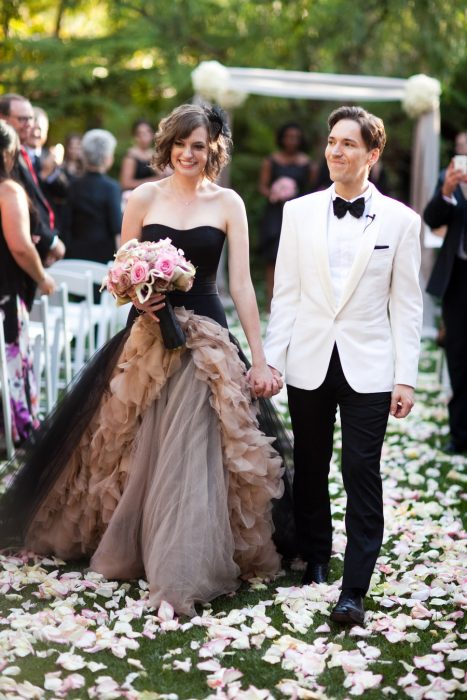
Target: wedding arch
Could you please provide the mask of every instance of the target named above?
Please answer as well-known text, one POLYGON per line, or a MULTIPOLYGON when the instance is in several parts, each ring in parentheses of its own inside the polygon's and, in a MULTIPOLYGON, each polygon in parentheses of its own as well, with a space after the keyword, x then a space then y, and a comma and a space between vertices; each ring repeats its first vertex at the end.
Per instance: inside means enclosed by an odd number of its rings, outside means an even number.
MULTIPOLYGON (((347 102, 358 103, 399 101, 406 112, 415 122, 413 131, 411 169, 410 206, 421 215, 434 190, 439 170, 440 111, 439 107, 440 85, 436 79, 420 74, 407 79, 359 75, 347 75, 254 68, 228 67, 216 61, 204 61, 192 72, 192 82, 197 97, 218 102, 227 112, 241 106, 249 94, 273 97, 335 101, 340 104, 347 102)), ((437 240, 425 226, 421 241, 422 249, 422 260, 421 273, 423 288, 432 268, 434 254, 433 247, 437 246, 437 240)), ((424 296, 424 326, 428 329, 434 326, 434 308, 430 297, 424 296)))

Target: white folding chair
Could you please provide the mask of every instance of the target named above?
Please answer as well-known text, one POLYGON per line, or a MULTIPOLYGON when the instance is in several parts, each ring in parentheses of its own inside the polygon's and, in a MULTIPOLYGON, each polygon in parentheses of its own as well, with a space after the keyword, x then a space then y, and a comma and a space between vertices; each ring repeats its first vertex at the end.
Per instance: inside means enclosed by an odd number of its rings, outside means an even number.
MULTIPOLYGON (((117 310, 115 302, 112 296, 105 289, 101 294, 99 304, 92 303, 92 322, 97 329, 96 340, 96 349, 100 347, 116 332, 117 320, 117 310)), ((91 276, 93 284, 101 285, 104 278, 107 273, 112 261, 106 264, 88 260, 74 259, 66 259, 56 262, 51 270, 52 274, 56 271, 61 273, 82 274, 89 273, 91 276)))
POLYGON ((29 340, 34 349, 33 352, 33 369, 37 385, 39 400, 40 405, 43 394, 42 389, 44 389, 45 407, 46 414, 53 409, 54 401, 52 386, 51 351, 51 339, 56 332, 57 322, 49 317, 49 304, 47 296, 43 295, 39 299, 35 299, 30 313, 29 324, 29 340))
POLYGON ((14 455, 14 447, 12 435, 12 423, 10 397, 8 377, 6 357, 6 348, 3 323, 4 314, 0 309, 0 386, 2 402, 3 418, 3 422, 5 438, 6 456, 9 461, 14 455))
POLYGON ((72 377, 71 344, 73 340, 73 334, 69 327, 68 296, 68 286, 62 282, 54 294, 49 296, 48 300, 49 320, 49 331, 53 325, 53 332, 50 350, 51 378, 51 382, 53 403, 55 404, 58 398, 58 392, 60 387, 67 387, 71 381, 72 377))
POLYGON ((91 273, 87 272, 82 274, 60 271, 54 265, 50 268, 49 272, 58 284, 66 284, 68 291, 68 299, 66 307, 66 321, 69 332, 75 340, 75 348, 72 362, 73 374, 77 373, 87 359, 94 353, 95 347, 94 329, 97 324, 93 317, 93 286, 91 273), (70 294, 83 298, 82 302, 73 302, 69 299, 70 294))

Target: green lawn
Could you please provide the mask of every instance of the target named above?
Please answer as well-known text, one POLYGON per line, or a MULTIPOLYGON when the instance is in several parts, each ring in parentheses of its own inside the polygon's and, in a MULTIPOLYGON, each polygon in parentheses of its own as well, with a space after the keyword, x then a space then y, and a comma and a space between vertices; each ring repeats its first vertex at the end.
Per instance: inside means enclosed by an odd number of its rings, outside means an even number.
POLYGON ((445 401, 437 380, 437 349, 424 343, 417 403, 407 421, 390 420, 383 458, 385 489, 386 539, 367 602, 367 627, 344 630, 328 621, 328 613, 338 595, 345 539, 342 520, 345 502, 339 471, 339 434, 331 474, 336 537, 330 586, 299 587, 300 570, 287 570, 272 582, 249 581, 234 596, 224 597, 201 609, 197 618, 175 620, 169 605, 156 610, 146 607, 146 582, 112 583, 86 571, 87 562, 69 563, 48 559, 5 556, 1 558, 0 589, 0 698, 195 699, 265 700, 271 698, 349 698, 365 693, 366 699, 399 698, 438 700, 466 697, 465 609, 467 604, 465 532, 461 523, 465 512, 466 458, 446 456, 440 449, 447 436, 445 401))

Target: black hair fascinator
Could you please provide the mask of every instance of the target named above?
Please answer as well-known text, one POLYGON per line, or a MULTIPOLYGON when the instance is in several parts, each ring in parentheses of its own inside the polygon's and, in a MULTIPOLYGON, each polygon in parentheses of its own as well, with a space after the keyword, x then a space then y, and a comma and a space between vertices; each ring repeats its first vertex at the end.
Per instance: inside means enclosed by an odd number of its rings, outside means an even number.
POLYGON ((226 113, 220 107, 216 106, 210 107, 204 106, 204 110, 209 121, 209 133, 212 140, 216 141, 220 135, 230 138, 231 134, 226 113))

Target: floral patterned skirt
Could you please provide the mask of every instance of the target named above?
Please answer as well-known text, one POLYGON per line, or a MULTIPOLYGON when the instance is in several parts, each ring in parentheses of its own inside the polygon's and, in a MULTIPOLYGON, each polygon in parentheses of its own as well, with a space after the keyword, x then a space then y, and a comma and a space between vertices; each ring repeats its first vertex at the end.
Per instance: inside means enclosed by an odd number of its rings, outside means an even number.
MULTIPOLYGON (((29 315, 25 302, 17 295, 16 300, 16 310, 18 325, 18 333, 15 341, 6 343, 7 372, 9 383, 9 388, 12 419, 12 437, 15 444, 19 443, 30 435, 33 429, 37 429, 39 425, 38 415, 39 403, 36 382, 33 371, 32 351, 29 340, 29 315)), ((2 420, 0 430, 3 430, 3 420, 2 420)))

